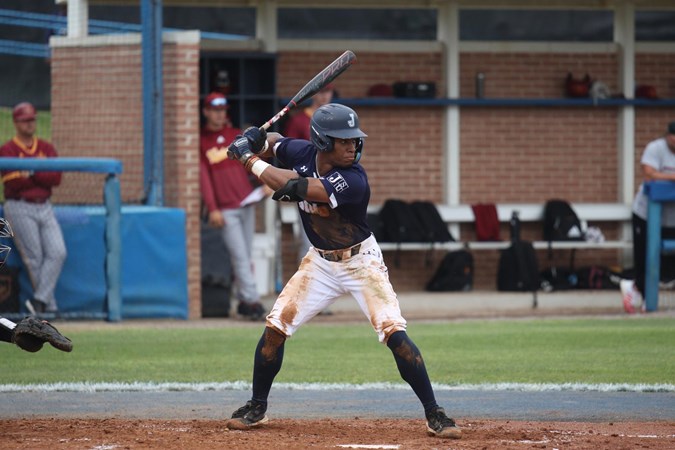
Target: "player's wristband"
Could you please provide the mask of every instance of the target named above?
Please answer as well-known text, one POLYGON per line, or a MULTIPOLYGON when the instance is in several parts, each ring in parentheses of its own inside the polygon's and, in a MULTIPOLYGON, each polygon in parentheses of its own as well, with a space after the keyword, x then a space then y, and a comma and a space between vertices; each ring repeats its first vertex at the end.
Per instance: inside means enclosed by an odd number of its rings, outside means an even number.
POLYGON ((251 167, 251 172, 259 178, 262 174, 269 166, 271 165, 266 162, 262 160, 258 159, 259 160, 255 161, 251 167))

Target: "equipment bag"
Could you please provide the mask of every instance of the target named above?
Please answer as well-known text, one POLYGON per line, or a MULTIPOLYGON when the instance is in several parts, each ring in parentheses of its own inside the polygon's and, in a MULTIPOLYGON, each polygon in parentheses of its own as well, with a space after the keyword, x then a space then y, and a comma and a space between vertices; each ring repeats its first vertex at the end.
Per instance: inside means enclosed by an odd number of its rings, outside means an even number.
POLYGON ((580 268, 575 272, 578 280, 577 287, 579 289, 620 289, 620 275, 611 271, 608 267, 597 265, 592 265, 580 268))
POLYGON ((442 242, 455 241, 450 233, 446 224, 440 215, 434 203, 427 201, 414 201, 410 205, 422 228, 422 241, 427 242, 442 242))
POLYGON ((584 234, 582 230, 581 223, 578 217, 568 202, 564 200, 556 199, 551 199, 546 202, 544 212, 543 238, 547 241, 571 241, 584 240, 584 234))
POLYGON ((423 242, 422 226, 419 222, 416 215, 412 209, 410 204, 400 199, 387 199, 384 203, 379 213, 380 219, 383 225, 383 237, 385 241, 398 243, 405 242, 423 242))
POLYGON ((546 292, 576 289, 579 284, 579 280, 577 274, 573 271, 569 269, 561 267, 552 266, 540 272, 540 285, 542 290, 546 292))
POLYGON ((499 291, 530 291, 534 292, 539 289, 540 284, 537 257, 531 242, 523 241, 514 241, 509 247, 501 251, 498 268, 497 281, 497 287, 499 291))
POLYGON ((447 253, 441 261, 435 273, 426 285, 426 291, 468 291, 472 289, 473 283, 474 264, 472 254, 466 250, 459 250, 447 253))

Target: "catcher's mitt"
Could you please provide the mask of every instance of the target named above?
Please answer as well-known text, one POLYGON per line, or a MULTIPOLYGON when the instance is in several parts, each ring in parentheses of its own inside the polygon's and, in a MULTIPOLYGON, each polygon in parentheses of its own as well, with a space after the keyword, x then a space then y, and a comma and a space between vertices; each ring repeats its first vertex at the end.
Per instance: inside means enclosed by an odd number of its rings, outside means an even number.
POLYGON ((72 341, 60 333, 55 327, 45 320, 40 320, 29 316, 21 320, 16 326, 13 331, 13 342, 22 349, 31 352, 36 352, 40 350, 45 342, 47 342, 57 349, 66 352, 72 351, 72 341))

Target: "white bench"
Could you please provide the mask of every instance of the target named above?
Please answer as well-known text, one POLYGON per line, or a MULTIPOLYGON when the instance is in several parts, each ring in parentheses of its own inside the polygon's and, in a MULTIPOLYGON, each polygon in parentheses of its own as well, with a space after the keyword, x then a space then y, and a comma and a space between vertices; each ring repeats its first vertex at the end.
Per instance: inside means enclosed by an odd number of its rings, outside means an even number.
MULTIPOLYGON (((602 242, 574 241, 552 241, 551 248, 557 249, 632 249, 632 235, 630 226, 632 214, 630 205, 618 203, 576 203, 572 206, 582 223, 582 228, 586 228, 589 222, 619 222, 622 226, 619 239, 602 242)), ((441 243, 415 242, 396 243, 390 242, 378 242, 383 251, 391 250, 414 251, 434 249, 447 250, 456 250, 464 248, 479 250, 488 249, 505 249, 511 244, 508 238, 501 241, 465 241, 461 239, 460 230, 460 224, 476 222, 471 205, 464 204, 460 205, 436 205, 442 218, 449 228, 453 236, 458 241, 441 243)), ((517 211, 521 222, 543 222, 544 204, 497 204, 498 218, 500 222, 506 223, 510 221, 513 211, 517 211)), ((295 205, 283 204, 280 209, 281 223, 293 225, 294 234, 298 232, 299 223, 295 205)), ((535 249, 549 249, 549 241, 538 240, 532 242, 535 249)), ((382 205, 369 205, 368 213, 377 213, 382 205)))

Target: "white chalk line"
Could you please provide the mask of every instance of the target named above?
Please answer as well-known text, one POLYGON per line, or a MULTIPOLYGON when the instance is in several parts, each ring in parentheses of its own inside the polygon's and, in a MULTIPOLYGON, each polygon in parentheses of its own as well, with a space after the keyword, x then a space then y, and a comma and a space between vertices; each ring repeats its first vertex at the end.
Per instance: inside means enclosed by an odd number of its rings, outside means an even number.
MULTIPOLYGON (((0 393, 27 392, 171 392, 236 391, 247 391, 251 389, 251 383, 247 381, 237 381, 233 382, 190 383, 170 382, 135 382, 131 383, 105 382, 56 383, 34 384, 0 384, 0 393)), ((657 393, 670 393, 675 392, 675 384, 624 384, 550 383, 486 383, 484 384, 460 384, 456 385, 440 384, 433 384, 435 391, 509 391, 532 392, 563 391, 626 392, 657 393)), ((360 384, 338 383, 275 383, 275 389, 307 391, 394 390, 410 390, 409 385, 401 383, 368 383, 360 384)))

